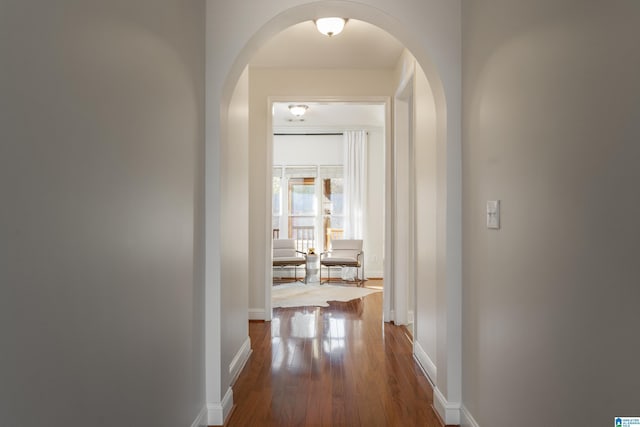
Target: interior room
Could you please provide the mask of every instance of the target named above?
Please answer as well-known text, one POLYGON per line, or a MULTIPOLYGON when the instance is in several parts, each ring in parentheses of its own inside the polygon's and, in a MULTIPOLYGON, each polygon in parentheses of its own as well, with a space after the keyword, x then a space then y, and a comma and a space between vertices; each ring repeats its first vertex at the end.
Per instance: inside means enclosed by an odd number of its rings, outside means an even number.
POLYGON ((356 207, 366 215, 359 217, 357 235, 351 234, 351 238, 359 238, 364 240, 363 250, 367 277, 383 278, 384 196, 385 107, 381 104, 375 105, 352 103, 313 103, 274 103, 273 130, 273 182, 272 207, 274 239, 300 239, 298 250, 307 251, 309 247, 317 248, 318 253, 329 250, 331 238, 340 239, 345 238, 345 163, 345 131, 364 132, 365 158, 356 159, 366 181, 362 184, 366 194, 364 207, 356 207), (308 194, 308 200, 305 206, 306 212, 300 212, 303 216, 296 217, 293 210, 296 194, 308 194), (297 118, 289 111, 289 105, 304 105, 306 109, 303 117, 297 118), (312 226, 309 237, 301 234, 312 226), (300 185, 300 193, 293 192, 300 185))

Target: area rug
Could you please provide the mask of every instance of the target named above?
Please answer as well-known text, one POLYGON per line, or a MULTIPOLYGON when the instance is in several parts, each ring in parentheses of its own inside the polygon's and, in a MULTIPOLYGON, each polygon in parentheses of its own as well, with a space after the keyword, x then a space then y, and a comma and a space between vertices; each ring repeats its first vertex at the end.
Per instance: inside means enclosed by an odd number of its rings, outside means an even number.
POLYGON ((321 285, 317 284, 288 283, 275 286, 272 289, 272 307, 293 307, 310 306, 329 307, 329 301, 338 301, 345 302, 366 296, 370 294, 383 291, 380 289, 371 289, 347 285, 343 286, 327 284, 321 285))

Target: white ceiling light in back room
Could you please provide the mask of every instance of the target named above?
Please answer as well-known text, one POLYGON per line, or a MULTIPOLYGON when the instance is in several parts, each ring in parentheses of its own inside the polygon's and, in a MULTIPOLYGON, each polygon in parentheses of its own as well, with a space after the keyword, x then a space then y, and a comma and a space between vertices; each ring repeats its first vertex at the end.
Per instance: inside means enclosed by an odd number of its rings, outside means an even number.
POLYGON ((299 105, 289 105, 289 110, 295 117, 299 118, 303 116, 306 112, 309 106, 301 104, 297 104, 299 105))
POLYGON ((327 36, 331 37, 338 34, 343 30, 347 20, 343 18, 335 17, 329 17, 325 18, 320 18, 314 21, 319 32, 327 36))

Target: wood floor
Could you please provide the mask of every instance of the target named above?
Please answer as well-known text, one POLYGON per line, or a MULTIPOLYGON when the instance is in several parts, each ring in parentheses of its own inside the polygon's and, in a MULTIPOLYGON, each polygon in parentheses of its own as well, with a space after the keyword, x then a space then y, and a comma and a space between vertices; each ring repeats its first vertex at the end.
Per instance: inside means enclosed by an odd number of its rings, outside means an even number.
POLYGON ((254 352, 233 387, 235 406, 226 426, 409 426, 438 427, 442 426, 432 409, 432 388, 412 357, 412 347, 405 328, 382 322, 382 292, 349 302, 332 302, 329 308, 275 308, 272 322, 250 322, 249 331, 254 352))

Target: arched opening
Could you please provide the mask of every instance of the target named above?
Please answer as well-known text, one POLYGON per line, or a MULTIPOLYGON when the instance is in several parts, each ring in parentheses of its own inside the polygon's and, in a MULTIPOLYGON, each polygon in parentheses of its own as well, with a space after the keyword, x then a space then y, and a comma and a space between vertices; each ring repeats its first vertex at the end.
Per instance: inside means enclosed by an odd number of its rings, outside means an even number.
MULTIPOLYGON (((430 359, 437 373, 435 384, 435 406, 447 423, 456 423, 459 416, 460 388, 460 260, 460 212, 459 143, 459 110, 458 89, 446 90, 439 73, 427 54, 428 49, 418 40, 411 36, 401 21, 378 9, 362 4, 338 1, 328 1, 281 10, 267 22, 261 22, 254 28, 248 28, 246 42, 228 47, 227 51, 235 60, 225 69, 209 62, 207 98, 207 157, 206 161, 207 181, 206 201, 207 233, 206 289, 207 295, 207 402, 218 410, 222 421, 226 415, 231 398, 228 386, 233 376, 227 369, 240 353, 227 347, 223 331, 228 323, 247 318, 247 313, 239 314, 226 304, 225 293, 230 285, 220 272, 225 268, 223 258, 227 250, 222 242, 222 231, 225 227, 221 203, 225 195, 225 177, 220 174, 224 154, 228 152, 233 134, 228 122, 236 110, 233 103, 234 92, 252 55, 260 45, 277 32, 294 24, 328 14, 344 16, 365 21, 384 29, 402 42, 413 55, 425 75, 432 92, 435 117, 435 156, 436 170, 434 174, 436 198, 435 231, 436 247, 435 251, 436 311, 431 320, 436 322, 435 353, 430 359)), ((207 27, 212 33, 217 20, 209 16, 207 27)), ((270 232, 265 229, 262 236, 266 239, 270 232)))

